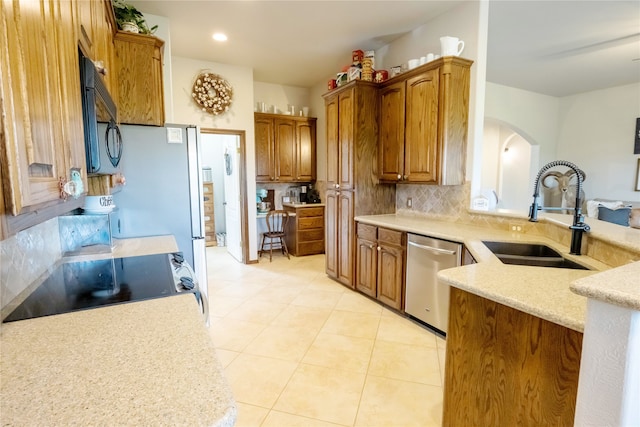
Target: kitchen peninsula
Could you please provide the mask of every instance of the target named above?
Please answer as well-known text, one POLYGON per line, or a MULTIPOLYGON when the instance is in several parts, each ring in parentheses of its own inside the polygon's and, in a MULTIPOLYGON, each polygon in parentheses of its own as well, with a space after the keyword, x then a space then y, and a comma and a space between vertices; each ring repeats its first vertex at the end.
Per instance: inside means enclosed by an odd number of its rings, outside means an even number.
POLYGON ((573 256, 568 253, 568 243, 570 216, 549 214, 543 222, 538 224, 529 223, 522 217, 494 219, 490 216, 471 214, 472 220, 466 224, 434 220, 416 216, 386 215, 356 217, 359 222, 463 243, 478 263, 441 271, 438 275, 440 281, 452 286, 445 375, 445 389, 443 425, 568 425, 573 425, 588 298, 572 292, 571 284, 588 280, 592 283, 604 269, 608 278, 599 284, 602 288, 618 270, 622 278, 629 262, 640 261, 640 232, 596 221, 589 236, 589 256, 573 256), (483 240, 541 243, 552 247, 567 257, 593 270, 577 270, 511 265, 504 264, 484 245, 483 240), (526 233, 507 232, 507 224, 519 221, 526 233))

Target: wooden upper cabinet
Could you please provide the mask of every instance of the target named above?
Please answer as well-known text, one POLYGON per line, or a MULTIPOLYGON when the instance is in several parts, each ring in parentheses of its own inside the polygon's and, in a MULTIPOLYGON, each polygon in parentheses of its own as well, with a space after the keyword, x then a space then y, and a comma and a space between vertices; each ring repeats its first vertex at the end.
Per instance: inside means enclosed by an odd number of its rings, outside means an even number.
MULTIPOLYGON (((74 3, 77 10, 78 43, 84 55, 96 62, 102 63, 105 70, 103 79, 112 97, 117 101, 117 87, 118 77, 116 67, 116 63, 114 41, 114 37, 117 27, 111 3, 110 1, 78 1, 74 3)), ((61 3, 72 3, 67 0, 61 3)))
POLYGON ((354 174, 354 157, 356 146, 356 141, 354 141, 355 111, 355 89, 351 88, 350 90, 340 93, 339 98, 339 108, 340 118, 338 132, 339 132, 338 163, 338 183, 340 189, 352 189, 354 185, 353 172, 354 174))
POLYGON ((339 129, 338 127, 340 122, 338 102, 338 95, 333 95, 335 96, 328 97, 325 102, 326 122, 326 144, 327 148, 326 155, 326 160, 327 162, 326 169, 327 189, 336 189, 339 182, 338 173, 339 157, 338 153, 339 135, 339 129))
POLYGON ((295 122, 285 119, 274 119, 275 135, 274 143, 275 147, 275 158, 276 180, 283 182, 292 182, 296 180, 295 166, 296 154, 296 129, 295 122))
POLYGON ((275 180, 274 161, 275 148, 273 143, 274 135, 274 123, 272 119, 256 116, 254 124, 256 161, 256 182, 269 182, 275 180))
POLYGON ((439 75, 438 70, 430 70, 411 78, 406 81, 405 138, 404 154, 405 158, 403 179, 410 182, 416 182, 437 183, 438 177, 438 141, 439 75))
POLYGON ((79 168, 86 188, 86 178, 77 47, 77 33, 74 27, 75 11, 71 3, 50 0, 42 1, 24 1, 2 2, 0 18, 5 33, 0 38, 0 49, 2 57, 0 64, 0 95, 3 105, 2 133, 5 139, 2 149, 2 166, 4 206, 13 216, 28 212, 33 208, 63 203, 59 190, 59 180, 70 180, 70 168, 79 168))
POLYGON ((313 181, 316 177, 316 120, 312 119, 305 122, 296 122, 296 135, 297 139, 296 144, 296 181, 313 181))
POLYGON ((445 185, 458 185, 464 183, 469 102, 470 68, 472 61, 457 57, 444 57, 419 67, 390 80, 381 87, 380 92, 381 107, 380 112, 379 157, 379 179, 388 182, 414 182, 445 185))
POLYGON ((354 155, 354 149, 355 87, 341 91, 333 97, 328 97, 325 102, 327 126, 327 180, 328 188, 339 189, 353 189, 354 155))
POLYGON ((256 182, 309 182, 315 180, 316 146, 316 118, 294 117, 264 113, 255 113, 254 123, 256 143, 256 182))
POLYGON ((165 119, 164 115, 163 64, 162 53, 164 42, 155 36, 118 31, 115 35, 116 69, 118 77, 118 115, 120 123, 163 126, 165 119))
POLYGON ((405 103, 405 83, 402 81, 381 89, 380 94, 380 113, 381 117, 379 135, 379 169, 380 179, 391 181, 401 180, 404 173, 405 103))

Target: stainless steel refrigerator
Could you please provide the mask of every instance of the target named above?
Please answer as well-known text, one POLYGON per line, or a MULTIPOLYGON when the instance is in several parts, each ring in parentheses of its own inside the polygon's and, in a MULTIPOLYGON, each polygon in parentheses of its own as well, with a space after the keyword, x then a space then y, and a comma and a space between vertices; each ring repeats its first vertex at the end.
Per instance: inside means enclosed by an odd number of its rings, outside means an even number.
POLYGON ((112 232, 114 237, 119 238, 139 237, 171 234, 175 236, 179 250, 183 252, 186 260, 195 270, 202 292, 207 294, 207 282, 202 181, 200 150, 199 131, 195 126, 175 125, 167 125, 163 127, 124 125, 120 127, 123 144, 121 171, 126 179, 126 184, 113 197, 117 210, 112 217, 112 232))

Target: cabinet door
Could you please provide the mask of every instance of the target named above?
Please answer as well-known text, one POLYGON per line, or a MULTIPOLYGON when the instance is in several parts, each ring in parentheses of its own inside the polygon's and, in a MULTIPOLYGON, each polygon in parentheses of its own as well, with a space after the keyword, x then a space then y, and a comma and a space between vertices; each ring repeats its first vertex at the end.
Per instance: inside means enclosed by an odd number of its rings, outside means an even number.
POLYGON ((326 154, 327 164, 326 169, 327 189, 335 189, 339 182, 338 174, 339 156, 338 148, 339 146, 339 119, 338 96, 334 96, 327 99, 325 104, 326 116, 326 143, 327 149, 326 154))
POLYGON ((296 126, 294 120, 280 119, 274 119, 275 135, 274 139, 275 151, 275 180, 279 182, 292 182, 296 179, 295 170, 296 148, 296 126))
POLYGON ((304 182, 314 181, 316 178, 316 125, 315 120, 310 120, 305 122, 296 122, 296 136, 297 140, 296 147, 296 180, 304 182))
POLYGON ((121 123, 162 126, 164 125, 164 98, 162 68, 162 53, 163 41, 151 35, 137 34, 118 31, 115 36, 116 65, 118 76, 118 118, 121 123))
POLYGON ((340 189, 353 189, 354 159, 354 148, 355 106, 355 90, 353 88, 345 92, 339 93, 339 118, 338 129, 339 135, 338 154, 339 158, 338 167, 338 183, 340 189))
POLYGON ((438 181, 438 137, 439 69, 434 69, 406 80, 406 115, 405 138, 405 180, 412 182, 421 182, 434 183, 438 181))
POLYGON ((338 278, 338 200, 339 192, 332 190, 327 190, 325 198, 325 254, 326 272, 329 277, 336 279, 338 278))
POLYGON ((6 162, 3 167, 5 206, 16 216, 26 207, 59 199, 58 182, 59 177, 69 177, 66 158, 68 154, 63 128, 66 124, 66 118, 62 113, 63 106, 59 54, 57 43, 55 7, 52 1, 18 1, 12 2, 2 2, 0 18, 4 32, 0 38, 0 46, 3 57, 0 65, 3 111, 3 133, 6 139, 4 146, 6 162))
POLYGON ((273 141, 274 131, 274 124, 272 119, 268 118, 255 118, 255 141, 256 163, 256 182, 271 182, 275 180, 274 161, 274 145, 273 141))
POLYGON ((405 253, 404 248, 378 243, 377 252, 377 277, 378 281, 377 288, 377 298, 385 304, 398 310, 402 309, 403 297, 402 293, 404 278, 405 253))
MULTIPOLYGON (((71 1, 56 2, 56 37, 59 50, 60 80, 61 91, 60 96, 61 114, 63 118, 61 132, 63 136, 62 144, 64 148, 65 160, 65 169, 67 173, 72 167, 80 171, 85 190, 87 186, 86 164, 82 106, 78 58, 75 6, 71 1)), ((108 37, 111 42, 113 37, 108 37)))
POLYGON ((356 246, 356 271, 355 286, 357 290, 374 298, 376 297, 376 285, 377 263, 377 247, 376 242, 359 237, 358 236, 356 246))
POLYGON ((337 234, 338 239, 337 243, 338 267, 338 275, 337 279, 344 284, 354 288, 353 271, 354 250, 353 252, 355 236, 354 234, 353 193, 350 191, 340 191, 338 198, 338 215, 337 234))
POLYGON ((379 176, 381 180, 388 181, 398 181, 402 180, 404 172, 405 106, 405 82, 403 81, 394 84, 381 90, 380 95, 380 118, 379 123, 380 127, 379 136, 379 176))

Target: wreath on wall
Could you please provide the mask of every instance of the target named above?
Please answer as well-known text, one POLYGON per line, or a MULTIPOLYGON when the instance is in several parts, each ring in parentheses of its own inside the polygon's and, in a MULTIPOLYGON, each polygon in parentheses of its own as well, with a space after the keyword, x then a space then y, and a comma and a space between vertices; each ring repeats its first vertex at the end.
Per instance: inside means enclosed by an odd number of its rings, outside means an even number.
POLYGON ((192 94, 193 101, 204 111, 214 115, 219 115, 228 111, 232 102, 233 90, 228 81, 216 74, 209 72, 202 72, 197 76, 193 85, 192 94))

